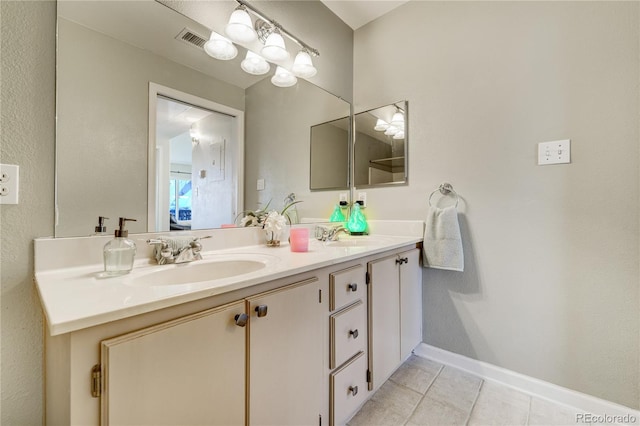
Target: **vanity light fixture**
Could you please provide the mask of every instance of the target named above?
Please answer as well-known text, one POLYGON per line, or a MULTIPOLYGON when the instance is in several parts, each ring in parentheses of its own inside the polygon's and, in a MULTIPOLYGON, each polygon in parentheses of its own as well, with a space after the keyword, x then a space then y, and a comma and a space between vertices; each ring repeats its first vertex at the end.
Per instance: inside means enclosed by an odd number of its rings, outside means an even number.
POLYGON ((284 40, 278 29, 274 28, 268 36, 265 41, 264 46, 261 51, 261 55, 268 60, 277 62, 286 60, 290 58, 290 54, 286 49, 284 40))
POLYGON ((292 71, 296 76, 304 78, 308 78, 312 77, 317 74, 317 69, 313 65, 311 57, 309 53, 306 49, 302 49, 297 54, 293 64, 292 71))
POLYGON ((379 131, 385 131, 389 128, 389 124, 385 121, 379 118, 376 123, 374 130, 379 131))
POLYGON ((246 72, 250 74, 257 75, 262 75, 267 73, 270 69, 270 65, 264 58, 257 54, 249 50, 248 49, 245 59, 241 63, 241 68, 246 72))
POLYGON ((250 51, 240 65, 244 71, 251 74, 258 75, 267 73, 270 69, 269 61, 278 65, 276 72, 272 79, 273 84, 280 87, 288 87, 296 84, 296 77, 310 78, 316 75, 317 71, 312 62, 312 57, 319 57, 319 52, 290 33, 274 20, 268 17, 244 0, 235 0, 239 5, 232 13, 224 30, 228 39, 212 31, 210 40, 205 44, 205 51, 214 58, 224 60, 233 59, 237 54, 237 48, 233 45, 232 41, 244 46, 253 42, 257 39, 264 44, 259 55, 250 51), (290 54, 286 47, 284 37, 286 37, 301 47, 294 61, 290 71, 282 67, 290 58, 290 54), (253 24, 250 13, 258 17, 253 24))
POLYGON ((404 131, 400 130, 391 137, 395 140, 405 139, 404 138, 404 131))
POLYGON ((396 112, 394 114, 390 123, 391 126, 394 126, 399 129, 404 127, 404 116, 400 109, 398 108, 396 112))
POLYGON ((204 45, 204 49, 207 54, 212 57, 221 60, 231 60, 237 56, 238 51, 235 45, 227 38, 213 31, 212 30, 209 40, 204 45))
POLYGON ((250 43, 257 39, 257 34, 253 27, 250 15, 248 14, 246 6, 240 1, 240 5, 233 11, 225 28, 225 34, 232 40, 238 43, 250 43))
POLYGON ((295 75, 286 69, 280 66, 278 66, 275 73, 271 79, 271 81, 275 86, 282 87, 291 87, 297 83, 297 79, 295 75))
POLYGON ((385 132, 383 133, 388 136, 392 136, 399 132, 399 130, 397 127, 393 126, 389 126, 385 132))

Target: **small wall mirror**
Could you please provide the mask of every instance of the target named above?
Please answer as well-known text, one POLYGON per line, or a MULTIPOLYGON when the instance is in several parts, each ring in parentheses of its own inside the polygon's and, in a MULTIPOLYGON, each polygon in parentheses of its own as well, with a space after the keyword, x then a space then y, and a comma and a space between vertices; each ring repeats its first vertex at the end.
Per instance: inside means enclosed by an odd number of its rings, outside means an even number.
POLYGON ((400 101, 392 104, 355 114, 354 157, 354 187, 367 187, 400 184, 408 184, 408 151, 407 147, 408 133, 408 101, 400 101))
POLYGON ((310 147, 310 190, 323 190, 348 189, 349 185, 348 177, 349 165, 349 132, 351 122, 349 117, 345 117, 317 125, 311 126, 310 147))

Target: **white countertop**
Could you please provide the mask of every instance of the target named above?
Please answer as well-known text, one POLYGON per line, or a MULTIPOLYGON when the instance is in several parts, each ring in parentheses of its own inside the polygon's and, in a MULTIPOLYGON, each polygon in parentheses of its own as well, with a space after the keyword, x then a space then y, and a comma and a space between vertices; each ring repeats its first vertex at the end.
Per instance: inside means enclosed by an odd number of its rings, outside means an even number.
MULTIPOLYGON (((387 235, 356 237, 379 241, 372 245, 354 246, 334 246, 311 239, 308 252, 291 252, 287 243, 275 248, 264 245, 248 245, 226 249, 219 249, 203 251, 203 260, 177 265, 152 265, 147 258, 138 259, 131 274, 114 277, 103 277, 103 265, 95 262, 84 266, 64 266, 57 269, 51 266, 52 260, 38 261, 39 257, 48 257, 46 250, 50 251, 56 243, 51 239, 40 244, 36 241, 36 264, 35 279, 51 335, 58 335, 152 311, 248 287, 254 285, 414 244, 423 239, 414 232, 412 236, 391 236, 387 235), (163 270, 181 268, 187 275, 190 267, 203 263, 214 262, 220 260, 250 260, 262 262, 265 266, 258 270, 230 277, 177 285, 142 285, 136 282, 139 277, 163 270), (38 267, 44 263, 48 267, 38 267)), ((79 244, 95 243, 85 239, 79 244)), ((108 240, 97 240, 101 244, 108 240)), ((72 244, 68 239, 64 244, 72 244)))

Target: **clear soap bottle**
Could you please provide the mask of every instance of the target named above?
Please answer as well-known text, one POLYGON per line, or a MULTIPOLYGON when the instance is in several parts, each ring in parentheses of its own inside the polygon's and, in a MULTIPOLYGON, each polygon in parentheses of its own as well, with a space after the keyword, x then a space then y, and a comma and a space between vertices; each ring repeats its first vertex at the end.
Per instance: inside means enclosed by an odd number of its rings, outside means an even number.
POLYGON ((119 217, 119 229, 115 231, 115 238, 107 243, 104 247, 103 251, 104 261, 104 273, 109 276, 114 276, 126 274, 132 270, 136 251, 136 246, 134 242, 128 238, 128 232, 125 228, 126 221, 137 221, 134 219, 130 219, 119 217))

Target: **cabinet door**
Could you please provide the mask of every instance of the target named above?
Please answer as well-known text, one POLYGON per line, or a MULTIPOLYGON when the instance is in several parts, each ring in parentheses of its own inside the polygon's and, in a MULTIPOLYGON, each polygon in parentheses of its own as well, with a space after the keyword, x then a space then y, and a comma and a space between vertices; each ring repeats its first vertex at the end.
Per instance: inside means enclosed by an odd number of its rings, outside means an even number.
POLYGON ((323 343, 323 321, 325 317, 320 298, 320 285, 318 279, 314 278, 247 299, 250 318, 248 327, 249 335, 249 425, 307 425, 318 424, 321 407, 323 384, 322 380, 323 352, 327 348, 323 343))
POLYGON ((370 282, 368 288, 369 320, 369 368, 372 373, 372 381, 369 385, 370 389, 377 389, 395 370, 401 362, 400 349, 400 298, 398 260, 397 256, 392 256, 368 263, 370 282))
POLYGON ((108 340, 102 341, 102 365, 104 380, 102 406, 102 425, 243 425, 245 421, 245 329, 236 325, 234 316, 245 312, 244 301, 234 303, 108 340))
POLYGON ((399 254, 400 258, 405 259, 400 267, 400 306, 401 340, 401 359, 403 360, 409 357, 412 351, 422 340, 422 272, 420 264, 419 266, 420 252, 419 248, 399 254))

